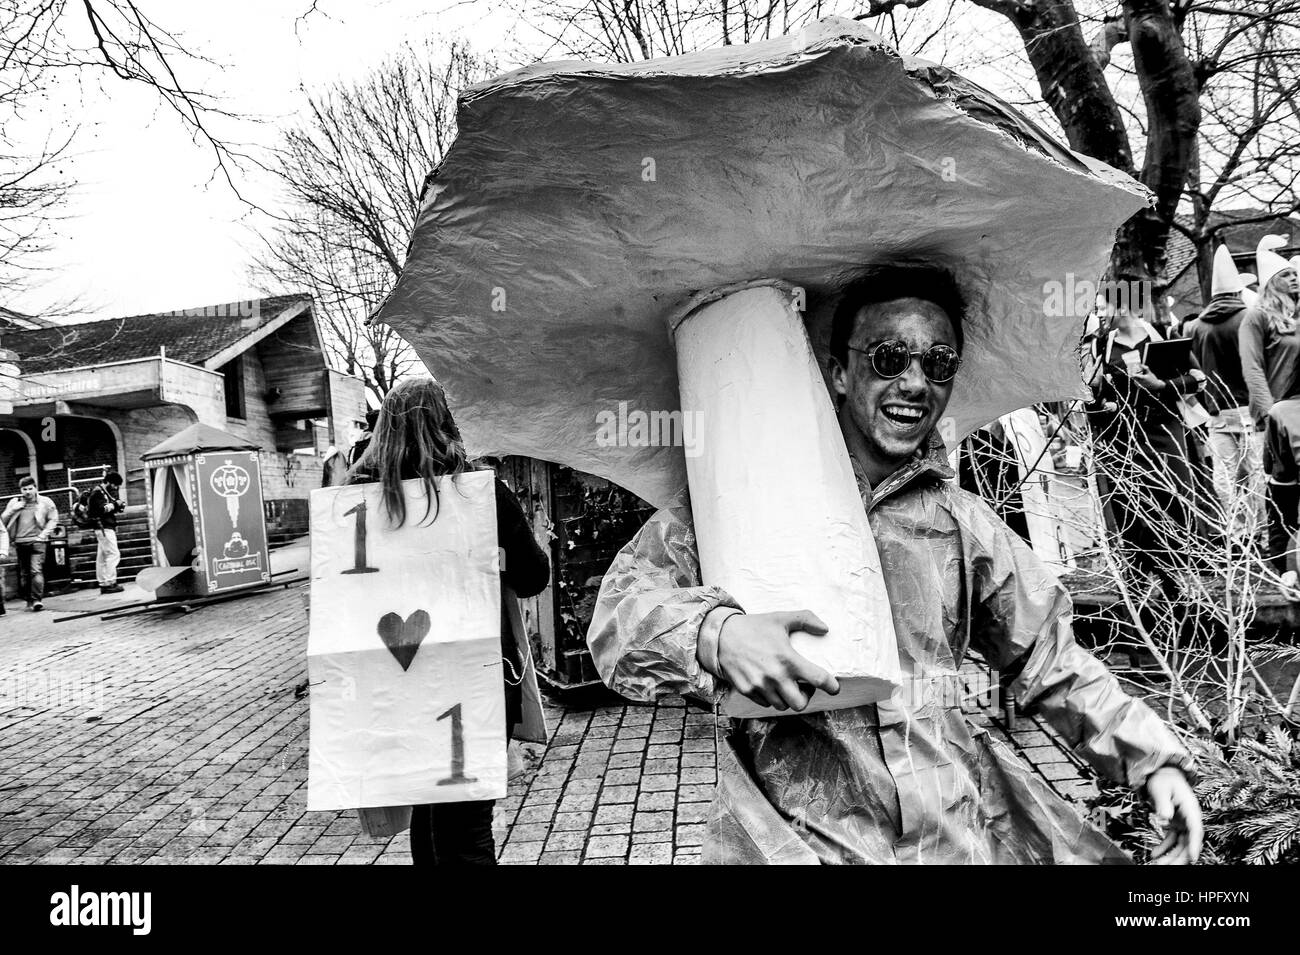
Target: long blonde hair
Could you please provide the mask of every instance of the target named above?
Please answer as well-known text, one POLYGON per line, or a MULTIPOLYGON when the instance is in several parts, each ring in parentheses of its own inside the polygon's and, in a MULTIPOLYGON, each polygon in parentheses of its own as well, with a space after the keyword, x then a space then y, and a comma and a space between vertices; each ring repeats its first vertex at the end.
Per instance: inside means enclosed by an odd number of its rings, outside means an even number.
POLYGON ((1283 335, 1293 333, 1297 326, 1297 311, 1300 306, 1300 301, 1287 290, 1288 281, 1295 271, 1291 269, 1283 269, 1270 278, 1260 291, 1256 307, 1265 316, 1269 328, 1274 334, 1283 335))
POLYGON ((406 502, 401 483, 403 479, 418 478, 423 481, 426 495, 426 512, 421 520, 436 519, 440 505, 436 478, 447 475, 455 476, 473 468, 466 456, 461 436, 449 409, 444 389, 431 378, 405 380, 390 390, 382 403, 369 446, 348 474, 350 479, 355 475, 379 481, 385 510, 395 527, 402 527, 406 518, 406 502))

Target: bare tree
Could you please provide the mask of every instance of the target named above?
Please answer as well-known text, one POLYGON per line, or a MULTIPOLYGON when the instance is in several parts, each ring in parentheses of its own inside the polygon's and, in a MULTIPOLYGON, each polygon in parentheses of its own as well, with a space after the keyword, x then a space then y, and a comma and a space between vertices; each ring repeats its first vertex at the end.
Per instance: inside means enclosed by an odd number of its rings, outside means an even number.
POLYGON ((56 168, 75 138, 76 128, 66 134, 44 129, 39 148, 24 151, 15 144, 15 130, 38 121, 33 114, 55 80, 74 71, 80 76, 96 73, 116 82, 148 86, 179 119, 184 129, 213 151, 214 169, 237 194, 231 170, 247 157, 212 130, 215 117, 229 117, 212 97, 182 82, 176 71, 182 62, 203 60, 129 0, 0 0, 0 292, 12 292, 23 285, 45 247, 42 230, 64 201, 69 189, 56 168))
POLYGON ((490 67, 459 42, 444 48, 429 43, 408 47, 355 85, 336 86, 307 99, 306 120, 286 132, 274 166, 288 201, 276 224, 265 232, 256 270, 265 289, 312 292, 327 334, 327 347, 341 369, 361 376, 376 399, 381 399, 402 376, 421 366, 408 345, 391 328, 364 324, 391 289, 400 272, 419 208, 424 182, 454 138, 456 98, 462 90, 490 73, 490 67))
POLYGON ((316 209, 305 209, 300 220, 278 228, 267 243, 256 268, 266 289, 302 291, 311 294, 323 334, 323 346, 333 367, 362 379, 371 395, 379 402, 395 382, 423 367, 408 344, 390 327, 384 323, 366 324, 366 317, 379 307, 393 283, 393 272, 356 244, 349 224, 329 213, 316 209))
MULTIPOLYGON (((685 53, 712 46, 747 43, 780 36, 828 14, 881 18, 874 26, 915 53, 924 49, 936 27, 933 20, 916 21, 895 14, 919 8, 932 0, 854 0, 837 4, 811 0, 696 0, 669 5, 653 0, 513 0, 511 7, 521 21, 528 23, 550 46, 542 51, 542 59, 556 53, 598 60, 627 62, 685 53)), ((955 0, 943 0, 949 17, 955 0)))
MULTIPOLYGON (((1155 204, 1124 223, 1114 249, 1110 268, 1118 276, 1160 282, 1175 214, 1188 199, 1189 173, 1195 176, 1191 192, 1205 192, 1210 206, 1274 187, 1277 196, 1284 196, 1295 135, 1290 127, 1300 5, 1290 0, 964 0, 1004 18, 1019 38, 1020 64, 1006 70, 1017 87, 1028 70, 1037 88, 1035 98, 1049 109, 1071 147, 1133 175, 1152 190, 1155 204), (1202 132, 1202 109, 1211 119, 1202 132)), ((908 52, 916 55, 942 32, 952 16, 952 0, 849 0, 837 4, 818 0, 705 0, 669 7, 644 0, 545 0, 519 7, 520 16, 566 54, 628 61, 775 36, 830 13, 866 20, 908 52)), ((980 37, 977 43, 969 31, 957 35, 963 49, 951 66, 987 65, 1000 38, 980 37)))
MULTIPOLYGON (((66 197, 69 186, 56 175, 55 163, 67 150, 70 140, 66 138, 60 142, 47 144, 34 156, 0 152, 0 295, 11 295, 24 287, 29 276, 39 268, 40 257, 48 248, 43 228, 56 213, 66 197)), ((7 148, 9 144, 0 132, 0 140, 7 148)))
MULTIPOLYGON (((1196 786, 1207 816, 1207 862, 1275 863, 1294 859, 1298 832, 1295 783, 1300 761, 1293 758, 1300 728, 1300 680, 1294 672, 1300 649, 1278 640, 1277 599, 1267 596, 1281 581, 1258 547, 1259 525, 1264 510, 1262 474, 1235 486, 1221 498, 1187 487, 1175 469, 1161 466, 1162 456, 1140 442, 1144 427, 1130 408, 1120 406, 1108 425, 1095 431, 1077 402, 1065 409, 1039 408, 1054 453, 1028 461, 1013 443, 972 439, 961 452, 978 491, 1011 522, 1024 515, 1031 531, 1067 542, 1060 577, 1075 598, 1074 630, 1083 644, 1104 661, 1130 692, 1159 710, 1197 756, 1203 779, 1196 786), (1103 504, 1115 507, 1113 522, 1100 519, 1103 504), (1115 441, 1106 434, 1125 433, 1138 441, 1115 441), (1064 460, 1066 447, 1074 452, 1074 466, 1064 460)), ((1129 788, 1099 782, 1102 792, 1089 800, 1092 817, 1131 850, 1144 857, 1155 843, 1148 810, 1129 788)), ((1051 542, 1034 539, 1035 550, 1048 550, 1051 542)))
POLYGON ((1187 35, 1201 93, 1202 124, 1188 185, 1191 213, 1191 227, 1175 224, 1195 245, 1202 299, 1209 299, 1215 242, 1225 228, 1286 217, 1300 210, 1295 187, 1300 173, 1300 2, 1290 1, 1270 4, 1268 17, 1252 17, 1243 12, 1210 6, 1202 7, 1205 15, 1188 21, 1187 35), (1213 213, 1245 206, 1251 214, 1226 216, 1213 213))
POLYGON ((1281 578, 1258 546, 1265 512, 1263 476, 1257 473, 1249 483, 1235 484, 1223 500, 1202 483, 1187 487, 1183 476, 1162 464, 1165 458, 1145 443, 1146 426, 1129 407, 1120 404, 1100 430, 1078 402, 1060 412, 1045 407, 1039 410, 1056 445, 1078 448, 1078 468, 1059 468, 1050 454, 1029 463, 1016 460, 1014 446, 985 442, 967 446, 978 491, 1007 518, 1019 510, 1075 544, 1061 568, 1062 578, 1080 601, 1077 626, 1094 640, 1094 652, 1110 658, 1121 679, 1164 711, 1169 720, 1190 735, 1215 737, 1228 746, 1264 725, 1300 724, 1300 678, 1280 686, 1282 670, 1269 665, 1296 655, 1294 649, 1269 638, 1259 625, 1262 594, 1280 592, 1281 578), (1009 489, 986 476, 1014 474, 1027 463, 1029 473, 1009 489), (1045 494, 1020 496, 1029 481, 1042 481, 1045 494))

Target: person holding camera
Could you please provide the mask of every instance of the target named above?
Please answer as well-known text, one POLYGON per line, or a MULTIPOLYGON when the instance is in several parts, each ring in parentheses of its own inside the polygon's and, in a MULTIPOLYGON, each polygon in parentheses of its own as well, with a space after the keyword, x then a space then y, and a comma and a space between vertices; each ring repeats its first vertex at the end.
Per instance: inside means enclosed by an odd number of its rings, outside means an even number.
POLYGON ((88 497, 86 511, 95 533, 97 545, 96 558, 96 571, 101 594, 123 593, 124 588, 117 584, 117 570, 120 559, 120 552, 117 540, 117 515, 126 507, 119 494, 124 479, 118 472, 110 471, 105 476, 102 482, 93 489, 88 497))

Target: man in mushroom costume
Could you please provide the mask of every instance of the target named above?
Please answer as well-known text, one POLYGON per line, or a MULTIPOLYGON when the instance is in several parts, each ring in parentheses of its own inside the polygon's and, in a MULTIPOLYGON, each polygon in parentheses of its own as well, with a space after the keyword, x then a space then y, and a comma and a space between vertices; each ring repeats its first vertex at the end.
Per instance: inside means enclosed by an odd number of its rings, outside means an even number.
POLYGON ((1188 753, 1172 732, 1072 638, 1070 594, 985 503, 954 486, 943 444, 1017 407, 1082 394, 1075 347, 1117 225, 1143 205, 1143 189, 1111 168, 1065 149, 997 97, 942 67, 901 56, 861 24, 830 18, 789 37, 638 64, 557 63, 531 66, 472 88, 461 98, 458 139, 429 180, 403 275, 378 316, 404 334, 448 388, 467 443, 478 452, 534 455, 619 482, 661 508, 611 564, 587 636, 595 664, 608 685, 637 702, 677 693, 716 703, 738 718, 718 757, 718 785, 704 850, 705 862, 814 863, 1124 862, 1128 857, 999 744, 967 726, 954 685, 967 650, 978 649, 1026 710, 1043 713, 1099 772, 1145 791, 1171 830, 1157 853, 1163 862, 1194 862, 1201 836, 1188 753), (609 433, 595 424, 624 408, 700 417, 700 447, 609 433))

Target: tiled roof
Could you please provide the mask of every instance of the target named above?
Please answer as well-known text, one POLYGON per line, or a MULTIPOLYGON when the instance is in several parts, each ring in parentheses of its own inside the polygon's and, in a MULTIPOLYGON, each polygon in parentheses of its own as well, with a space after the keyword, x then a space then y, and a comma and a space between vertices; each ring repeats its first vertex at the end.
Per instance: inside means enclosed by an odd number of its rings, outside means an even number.
POLYGON ((53 326, 55 322, 37 316, 29 315, 0 305, 0 330, 7 329, 27 329, 53 326))
MULTIPOLYGON (((1189 264, 1193 263, 1196 257, 1196 248, 1190 239, 1176 228, 1171 228, 1167 244, 1165 273, 1167 280, 1171 282, 1177 278, 1189 264)), ((1191 217, 1179 214, 1174 217, 1178 223, 1188 228, 1192 228, 1192 221, 1191 217)))
MULTIPOLYGON (((1240 264, 1249 259, 1252 263, 1248 271, 1253 271, 1253 256, 1260 238, 1271 233, 1288 235, 1291 239, 1288 248, 1300 243, 1300 221, 1293 217, 1275 216, 1260 222, 1249 222, 1239 226, 1227 226, 1219 230, 1214 241, 1225 243, 1240 264)), ((1187 267, 1194 267, 1196 253, 1194 244, 1180 231, 1171 228, 1168 242, 1165 275, 1171 284, 1187 267)), ((1238 219, 1253 218, 1262 214, 1265 210, 1253 209, 1214 211, 1210 216, 1211 225, 1238 219)), ((1178 223, 1189 229, 1193 226, 1192 217, 1180 214, 1175 217, 1178 223)))
POLYGON ((164 347, 168 358, 198 365, 234 344, 297 303, 311 300, 307 294, 294 294, 236 303, 21 331, 7 331, 0 335, 0 345, 17 353, 22 373, 47 372, 94 364, 104 364, 157 356, 164 347))

